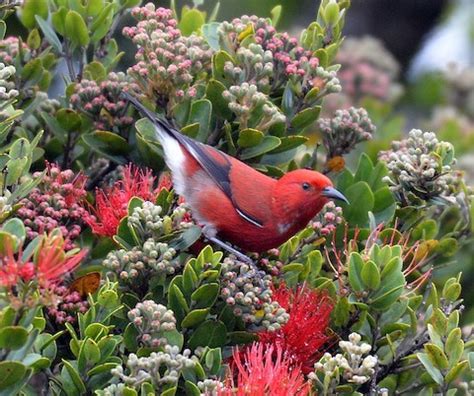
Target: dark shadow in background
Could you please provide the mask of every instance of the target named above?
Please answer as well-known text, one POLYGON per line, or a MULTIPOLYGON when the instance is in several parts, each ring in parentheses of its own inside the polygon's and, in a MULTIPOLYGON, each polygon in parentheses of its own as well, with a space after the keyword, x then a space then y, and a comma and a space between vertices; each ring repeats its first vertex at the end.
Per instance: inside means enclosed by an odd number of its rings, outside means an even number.
MULTIPOLYGON (((346 21, 345 34, 350 35, 361 36, 369 34, 381 39, 400 62, 404 70, 413 56, 419 48, 425 36, 440 20, 443 12, 452 2, 448 0, 353 0, 346 21)), ((272 8, 279 4, 283 6, 283 13, 280 23, 280 28, 292 31, 296 34, 315 19, 319 1, 315 0, 221 0, 221 6, 219 14, 219 20, 230 20, 245 14, 249 15, 253 14, 264 17, 269 16, 272 8)), ((215 6, 216 0, 206 0, 204 8, 210 10, 215 6)), ((192 4, 191 1, 176 0, 179 10, 183 4, 192 4)), ((165 7, 169 5, 169 0, 155 1, 155 3, 165 7)))
MULTIPOLYGON (((445 8, 454 0, 353 0, 346 21, 345 34, 359 36, 370 34, 381 39, 399 61, 405 71, 409 62, 420 46, 425 36, 439 21, 445 8)), ((254 14, 263 17, 268 17, 272 8, 281 3, 283 12, 278 28, 287 30, 296 36, 305 27, 315 19, 319 1, 315 0, 222 0, 218 17, 219 21, 232 19, 246 14, 250 15, 254 14)), ((133 56, 135 49, 131 42, 123 37, 121 33, 121 27, 136 23, 131 16, 124 17, 120 27, 117 31, 116 37, 126 54, 121 63, 121 68, 125 70, 134 61, 133 56)), ((20 35, 26 39, 24 30, 18 21, 12 22, 17 18, 13 15, 9 17, 7 35, 20 35)), ((205 0, 205 4, 201 8, 209 11, 213 9, 218 0, 205 0)), ((179 11, 183 5, 192 5, 192 0, 175 0, 179 11)), ((152 0, 156 5, 169 8, 170 0, 152 0)), ((144 0, 143 5, 150 1, 144 0)))

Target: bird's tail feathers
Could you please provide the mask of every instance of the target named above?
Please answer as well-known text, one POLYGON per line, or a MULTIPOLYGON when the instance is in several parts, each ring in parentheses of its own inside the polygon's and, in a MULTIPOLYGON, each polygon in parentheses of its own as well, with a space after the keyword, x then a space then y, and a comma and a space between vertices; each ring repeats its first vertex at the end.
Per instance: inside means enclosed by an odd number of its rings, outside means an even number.
POLYGON ((157 128, 158 137, 160 140, 164 138, 163 134, 171 135, 172 137, 176 138, 176 133, 179 133, 170 125, 168 121, 160 117, 156 114, 144 106, 137 98, 133 96, 128 92, 122 92, 122 96, 131 103, 135 107, 154 124, 157 128))

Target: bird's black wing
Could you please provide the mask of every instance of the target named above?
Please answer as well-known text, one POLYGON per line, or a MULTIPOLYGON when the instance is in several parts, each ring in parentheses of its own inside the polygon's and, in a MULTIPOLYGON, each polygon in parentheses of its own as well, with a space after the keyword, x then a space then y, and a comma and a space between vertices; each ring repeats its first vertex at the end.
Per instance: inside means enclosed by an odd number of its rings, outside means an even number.
POLYGON ((193 157, 201 166, 203 169, 216 184, 226 195, 230 199, 239 215, 247 221, 258 227, 263 227, 263 223, 240 208, 233 196, 230 175, 232 165, 227 155, 212 147, 205 145, 190 138, 182 134, 165 120, 160 117, 145 107, 135 98, 131 95, 124 92, 122 95, 128 100, 158 127, 165 133, 171 136, 179 142, 193 157), (210 149, 214 154, 214 156, 209 153, 210 149))

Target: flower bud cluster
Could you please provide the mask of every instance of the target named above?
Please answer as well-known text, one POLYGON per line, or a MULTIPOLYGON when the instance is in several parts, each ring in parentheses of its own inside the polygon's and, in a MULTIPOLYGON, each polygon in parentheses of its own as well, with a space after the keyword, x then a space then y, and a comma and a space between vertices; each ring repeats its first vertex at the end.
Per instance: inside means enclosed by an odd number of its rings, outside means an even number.
POLYGON ((228 90, 224 91, 222 95, 229 102, 228 107, 236 116, 237 120, 240 124, 240 129, 244 129, 248 127, 249 120, 253 113, 257 109, 261 109, 263 114, 257 125, 251 126, 257 129, 263 131, 267 130, 271 126, 276 123, 282 123, 286 121, 286 117, 281 113, 278 107, 274 105, 264 93, 260 92, 255 84, 250 84, 245 82, 240 85, 231 86, 228 90))
POLYGON ((133 124, 134 119, 126 114, 128 102, 121 97, 122 91, 135 90, 136 86, 127 75, 121 72, 117 73, 111 72, 104 81, 97 83, 96 81, 84 79, 79 83, 75 85, 74 93, 70 100, 73 108, 84 113, 91 118, 94 124, 94 128, 101 130, 108 130, 113 131, 128 127, 133 124))
POLYGON ((271 51, 265 51, 260 44, 251 43, 248 47, 239 47, 235 55, 236 65, 230 61, 225 62, 224 69, 224 74, 228 80, 233 81, 236 86, 245 82, 255 84, 260 92, 264 92, 268 94, 270 91, 270 85, 273 74, 274 67, 273 60, 273 55, 271 51))
MULTIPOLYGON (((31 240, 40 234, 51 232, 54 228, 59 228, 66 242, 65 249, 69 250, 74 248, 74 240, 78 238, 85 225, 84 220, 88 214, 82 203, 86 195, 85 185, 86 179, 82 174, 76 174, 71 170, 61 170, 57 165, 49 164, 46 173, 39 185, 30 192, 31 193, 19 203, 23 206, 17 211, 16 216, 22 220, 25 226, 27 239, 31 240)), ((43 173, 37 172, 33 174, 34 178, 41 177, 43 173)))
POLYGON ((349 153, 359 143, 371 139, 376 128, 370 119, 366 110, 362 108, 357 109, 352 107, 346 110, 337 110, 333 118, 323 118, 318 120, 318 126, 322 134, 323 143, 327 152, 327 157, 331 158, 349 153))
POLYGON ((351 98, 350 103, 357 104, 361 98, 367 96, 376 98, 385 101, 391 101, 395 100, 400 96, 402 89, 400 85, 396 82, 398 77, 400 67, 395 59, 379 40, 369 37, 361 38, 347 38, 343 43, 336 57, 336 62, 341 64, 341 68, 338 75, 342 85, 344 94, 351 98))
POLYGON ((232 307, 235 315, 241 316, 244 322, 258 326, 262 326, 269 331, 276 331, 289 320, 289 316, 285 310, 276 301, 272 301, 271 276, 266 274, 262 279, 256 271, 246 263, 237 260, 231 257, 226 257, 222 263, 221 282, 221 297, 228 305, 232 307))
POLYGON ((218 380, 212 379, 206 379, 202 381, 198 381, 197 385, 200 391, 201 391, 201 395, 210 396, 216 396, 221 393, 217 392, 224 388, 224 383, 218 380))
POLYGON ((173 10, 155 7, 151 2, 142 7, 137 7, 132 10, 132 15, 138 22, 136 26, 123 28, 123 34, 134 42, 139 48, 135 56, 137 63, 127 70, 129 75, 133 77, 143 92, 152 92, 160 98, 174 103, 186 96, 193 98, 196 94, 195 83, 203 76, 210 72, 211 66, 212 51, 203 38, 193 34, 188 37, 183 36, 177 26, 177 22, 173 17, 173 10))
POLYGON ((369 381, 375 372, 375 368, 378 363, 377 357, 369 354, 372 348, 368 343, 361 343, 361 336, 356 333, 349 334, 349 341, 339 341, 339 347, 343 352, 333 356, 329 353, 325 353, 319 362, 314 365, 315 371, 309 374, 309 378, 314 382, 319 383, 318 373, 322 373, 325 378, 323 383, 330 383, 333 389, 339 384, 341 374, 346 381, 359 385, 363 384, 369 381))
MULTIPOLYGON (((221 43, 238 53, 243 39, 253 31, 254 42, 261 47, 268 60, 263 67, 269 70, 270 54, 272 55, 273 72, 270 78, 272 91, 277 90, 285 86, 289 78, 295 85, 299 85, 300 94, 304 95, 314 87, 318 87, 325 94, 340 91, 340 86, 334 72, 328 72, 319 66, 319 59, 299 45, 298 40, 285 33, 277 33, 276 29, 269 23, 268 19, 260 18, 253 16, 242 16, 231 21, 221 23, 218 29, 219 38, 221 43)), ((248 44, 248 49, 256 44, 248 44)), ((245 80, 249 83, 254 81, 245 80)))
POLYGON ((142 205, 134 208, 132 213, 128 218, 128 226, 134 229, 143 241, 149 238, 157 238, 167 233, 167 230, 184 228, 190 225, 189 221, 185 221, 185 215, 187 214, 187 210, 183 204, 179 205, 175 208, 170 216, 166 215, 162 217, 162 208, 148 201, 144 201, 142 205))
POLYGON ((121 280, 133 283, 138 278, 146 280, 153 275, 173 275, 180 266, 179 260, 173 260, 177 252, 165 243, 155 242, 151 237, 143 245, 143 247, 135 247, 128 251, 123 249, 110 252, 103 262, 103 266, 118 274, 121 280))
POLYGON ((166 332, 172 331, 176 329, 176 320, 173 311, 169 310, 165 306, 156 303, 152 300, 146 300, 139 303, 133 309, 128 312, 128 318, 136 327, 140 334, 140 340, 143 345, 150 347, 156 347, 166 345, 168 340, 164 336, 166 332))
POLYGON ((338 224, 341 224, 343 220, 343 211, 341 207, 338 206, 332 201, 327 202, 322 209, 311 222, 311 226, 315 232, 322 236, 326 236, 334 232, 338 224))
MULTIPOLYGON (((163 352, 153 352, 147 357, 138 357, 134 354, 129 354, 126 367, 118 366, 110 371, 114 377, 118 378, 120 382, 128 386, 139 390, 142 383, 147 382, 151 383, 154 387, 156 392, 160 395, 165 386, 173 385, 177 384, 183 370, 188 369, 193 369, 195 366, 195 357, 191 355, 191 351, 187 349, 180 353, 179 347, 175 346, 165 345, 163 352)), ((110 386, 103 391, 105 395, 120 395, 120 384, 110 386)))
POLYGON ((15 88, 15 82, 11 81, 11 77, 15 75, 16 71, 15 67, 10 65, 10 67, 0 62, 0 110, 2 107, 2 102, 7 101, 14 98, 18 96, 19 92, 15 88))
POLYGON ((409 137, 401 141, 392 142, 392 150, 380 154, 379 158, 387 163, 389 174, 383 180, 389 184, 391 190, 397 194, 403 203, 408 203, 415 197, 427 201, 434 198, 442 197, 447 198, 456 192, 456 176, 452 167, 456 161, 454 157, 454 149, 450 143, 439 141, 433 132, 424 132, 414 129, 409 132, 409 137))
POLYGON ((55 286, 52 291, 54 298, 57 302, 55 306, 48 307, 47 312, 56 324, 75 323, 77 320, 77 313, 84 313, 89 309, 89 304, 87 298, 83 299, 79 292, 75 291, 71 291, 68 287, 62 286, 55 286))
POLYGON ((0 62, 6 65, 15 65, 15 59, 20 53, 21 50, 24 54, 23 58, 29 58, 30 49, 27 44, 21 41, 18 37, 14 36, 10 36, 0 41, 0 62))

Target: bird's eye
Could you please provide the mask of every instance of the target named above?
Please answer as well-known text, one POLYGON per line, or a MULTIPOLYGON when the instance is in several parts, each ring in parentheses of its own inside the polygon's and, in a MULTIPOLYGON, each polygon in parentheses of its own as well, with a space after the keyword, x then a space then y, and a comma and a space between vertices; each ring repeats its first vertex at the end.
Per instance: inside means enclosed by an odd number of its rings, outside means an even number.
POLYGON ((310 184, 306 182, 302 184, 303 191, 304 190, 309 190, 310 188, 310 184))

